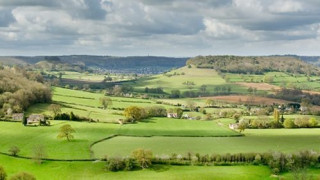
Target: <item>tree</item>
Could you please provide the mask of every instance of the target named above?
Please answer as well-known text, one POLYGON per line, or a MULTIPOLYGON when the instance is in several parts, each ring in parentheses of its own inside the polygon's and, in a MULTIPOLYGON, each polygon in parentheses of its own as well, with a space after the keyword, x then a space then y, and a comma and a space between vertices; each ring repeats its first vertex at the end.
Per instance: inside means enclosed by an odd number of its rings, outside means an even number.
POLYGON ((196 103, 194 101, 190 100, 187 101, 187 107, 191 110, 189 111, 194 111, 196 108, 196 103))
POLYGON ((280 118, 280 114, 278 110, 276 109, 274 109, 273 116, 275 122, 279 122, 280 118))
POLYGON ((51 104, 48 109, 50 109, 48 110, 52 112, 55 117, 56 115, 61 113, 61 106, 57 104, 51 104))
POLYGON ((129 106, 131 107, 127 107, 124 111, 124 116, 128 119, 126 120, 130 120, 132 122, 140 120, 146 117, 146 113, 144 109, 136 106, 129 106))
POLYGON ((104 108, 105 109, 106 109, 110 106, 112 106, 112 99, 108 97, 101 97, 100 100, 100 102, 104 108))
POLYGON ((152 153, 150 150, 138 149, 132 152, 132 157, 136 160, 140 167, 144 169, 145 168, 147 168, 153 163, 151 162, 153 154, 152 153))
POLYGON ((16 146, 12 146, 11 148, 10 146, 9 153, 13 156, 17 156, 17 155, 20 151, 20 149, 16 146))
POLYGON ((35 145, 33 149, 33 159, 36 163, 41 164, 43 160, 43 157, 44 159, 47 155, 45 149, 46 148, 42 145, 35 145))
POLYGON ((214 106, 215 104, 214 100, 210 99, 207 99, 206 101, 206 105, 210 107, 214 106))
POLYGON ((242 120, 239 124, 238 128, 240 132, 246 131, 245 130, 247 126, 248 125, 244 122, 242 120))
POLYGON ((18 173, 14 175, 9 179, 11 180, 36 180, 36 178, 31 174, 25 172, 21 172, 19 173, 18 173))
POLYGON ((74 140, 74 136, 71 134, 75 132, 75 131, 71 126, 70 124, 66 124, 60 127, 60 131, 57 137, 61 139, 63 138, 67 138, 68 141, 72 140, 73 138, 74 140))
POLYGON ((170 97, 173 98, 178 98, 182 95, 181 94, 179 90, 172 90, 171 93, 170 97))
POLYGON ((207 89, 207 85, 201 85, 200 88, 201 93, 204 94, 206 93, 207 89))
POLYGON ((3 167, 1 165, 0 168, 0 180, 6 180, 7 176, 7 175, 3 167))

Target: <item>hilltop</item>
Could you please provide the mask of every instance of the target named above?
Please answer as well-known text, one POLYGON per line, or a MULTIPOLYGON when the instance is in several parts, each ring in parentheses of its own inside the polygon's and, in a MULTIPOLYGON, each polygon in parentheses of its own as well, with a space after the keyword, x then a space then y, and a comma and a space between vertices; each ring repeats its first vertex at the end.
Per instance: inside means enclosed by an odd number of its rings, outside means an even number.
POLYGON ((267 72, 283 72, 296 74, 319 75, 320 73, 320 69, 299 59, 292 56, 197 56, 197 57, 189 59, 186 64, 192 64, 199 68, 207 68, 214 69, 221 72, 247 74, 247 73, 254 74, 263 74, 267 72))

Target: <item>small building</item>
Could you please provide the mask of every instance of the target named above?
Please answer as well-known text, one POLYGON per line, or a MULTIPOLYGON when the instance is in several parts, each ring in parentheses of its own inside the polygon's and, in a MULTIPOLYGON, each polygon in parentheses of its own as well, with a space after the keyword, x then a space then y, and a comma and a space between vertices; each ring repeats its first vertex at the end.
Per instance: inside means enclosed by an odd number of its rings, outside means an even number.
POLYGON ((182 118, 185 119, 190 119, 190 116, 187 114, 183 114, 182 118))
POLYGON ((167 117, 170 118, 178 118, 178 114, 176 113, 167 113, 167 117))
POLYGON ((12 115, 12 119, 15 121, 23 121, 24 117, 24 113, 15 113, 13 114, 12 115))
POLYGON ((40 121, 44 122, 45 120, 44 115, 40 114, 34 114, 30 115, 27 119, 27 124, 33 124, 40 123, 40 121))
POLYGON ((229 123, 229 128, 235 130, 239 128, 239 124, 237 123, 231 123, 230 125, 229 123))

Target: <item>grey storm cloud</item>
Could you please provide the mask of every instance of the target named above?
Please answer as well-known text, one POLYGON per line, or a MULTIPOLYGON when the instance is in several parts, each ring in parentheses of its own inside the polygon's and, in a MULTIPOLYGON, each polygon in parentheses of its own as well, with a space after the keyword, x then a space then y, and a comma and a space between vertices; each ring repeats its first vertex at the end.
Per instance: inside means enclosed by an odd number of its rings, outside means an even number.
POLYGON ((49 54, 99 54, 122 55, 143 55, 147 54, 173 56, 192 56, 200 54, 274 54, 278 53, 283 54, 287 53, 312 55, 320 53, 320 47, 316 45, 320 43, 320 1, 316 0, 205 0, 198 1, 190 0, 49 0, 0 0, 0 54, 19 54, 26 55, 49 54))

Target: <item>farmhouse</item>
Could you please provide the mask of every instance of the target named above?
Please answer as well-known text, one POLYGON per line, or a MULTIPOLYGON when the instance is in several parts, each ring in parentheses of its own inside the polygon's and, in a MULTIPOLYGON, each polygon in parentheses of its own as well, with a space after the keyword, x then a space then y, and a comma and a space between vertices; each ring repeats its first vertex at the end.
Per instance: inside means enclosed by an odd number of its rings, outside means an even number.
POLYGON ((40 121, 44 121, 45 119, 44 120, 44 115, 38 114, 34 114, 30 115, 27 119, 27 124, 41 123, 40 122, 40 121))
POLYGON ((12 115, 12 119, 15 121, 23 121, 24 117, 24 113, 15 113, 13 114, 12 115))
POLYGON ((229 128, 234 130, 239 128, 239 124, 237 123, 232 123, 234 124, 229 124, 229 128))
POLYGON ((170 118, 177 118, 178 116, 178 114, 176 113, 167 113, 167 117, 170 118))

